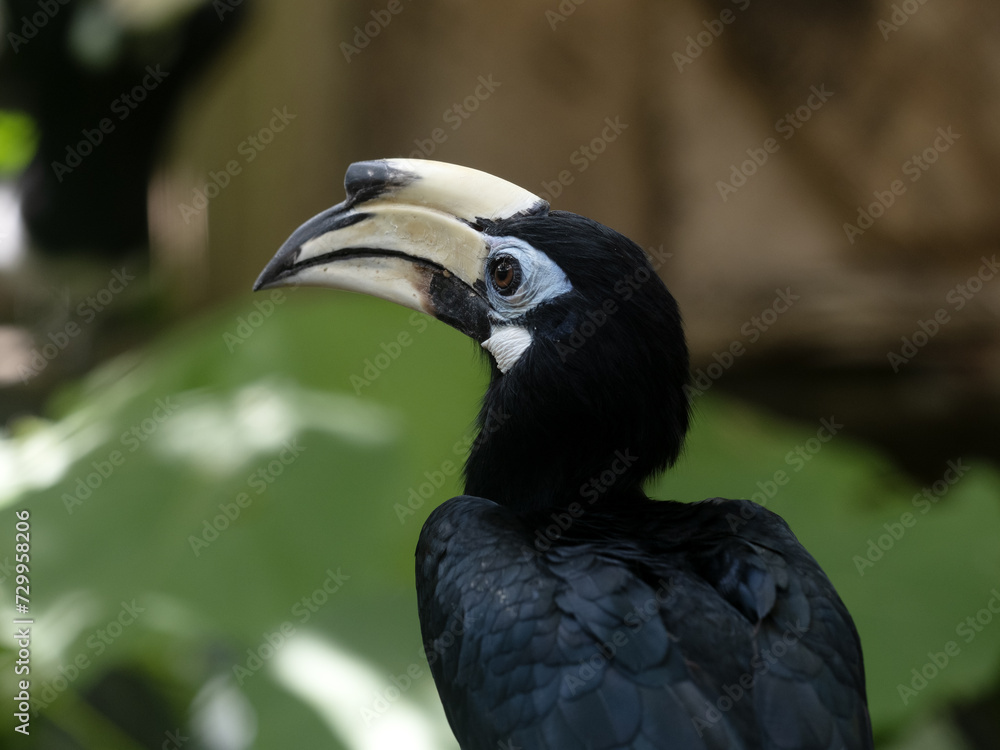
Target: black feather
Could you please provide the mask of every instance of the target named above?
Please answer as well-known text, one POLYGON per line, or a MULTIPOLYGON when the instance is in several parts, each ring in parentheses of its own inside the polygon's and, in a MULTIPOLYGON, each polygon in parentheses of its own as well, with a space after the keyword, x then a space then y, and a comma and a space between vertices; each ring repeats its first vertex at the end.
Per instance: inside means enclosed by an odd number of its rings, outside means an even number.
POLYGON ((860 643, 849 614, 826 576, 778 516, 748 501, 712 500, 691 504, 651 501, 641 491, 645 481, 677 460, 688 425, 688 356, 676 303, 637 245, 597 222, 555 211, 478 224, 487 235, 517 237, 548 255, 564 271, 574 289, 531 310, 520 323, 532 332, 533 343, 506 374, 494 366, 479 418, 480 432, 466 466, 466 493, 435 509, 422 531, 417 551, 417 582, 422 629, 432 671, 451 725, 463 749, 532 748, 872 748, 860 643))

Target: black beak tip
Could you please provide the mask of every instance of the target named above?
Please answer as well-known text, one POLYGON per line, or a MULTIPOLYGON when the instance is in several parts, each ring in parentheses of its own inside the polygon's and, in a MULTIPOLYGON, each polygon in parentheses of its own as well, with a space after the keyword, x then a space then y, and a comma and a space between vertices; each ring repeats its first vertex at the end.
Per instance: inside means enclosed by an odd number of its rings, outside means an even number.
POLYGON ((295 266, 295 262, 301 251, 301 247, 284 245, 260 273, 252 288, 254 292, 276 286, 280 281, 293 273, 295 266))

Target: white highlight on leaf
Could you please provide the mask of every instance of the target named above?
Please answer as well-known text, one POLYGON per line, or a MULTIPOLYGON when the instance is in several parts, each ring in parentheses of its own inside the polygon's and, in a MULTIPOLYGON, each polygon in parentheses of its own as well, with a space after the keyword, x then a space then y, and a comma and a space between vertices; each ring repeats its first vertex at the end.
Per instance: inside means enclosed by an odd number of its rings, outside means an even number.
POLYGON ((431 695, 432 682, 413 679, 411 687, 420 687, 409 693, 388 683, 381 666, 364 660, 323 637, 308 631, 300 631, 277 651, 272 663, 272 674, 280 685, 312 707, 345 746, 358 750, 383 750, 387 748, 410 748, 414 750, 432 750, 446 745, 444 721, 436 721, 441 712, 429 710, 420 699, 431 695))

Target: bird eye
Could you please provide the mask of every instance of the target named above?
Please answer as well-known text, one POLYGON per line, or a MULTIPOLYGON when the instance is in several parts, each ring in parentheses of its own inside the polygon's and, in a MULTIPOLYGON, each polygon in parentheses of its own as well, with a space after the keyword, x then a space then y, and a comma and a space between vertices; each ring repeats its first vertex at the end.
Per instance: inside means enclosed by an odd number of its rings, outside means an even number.
POLYGON ((491 264, 490 277, 497 292, 505 297, 514 293, 520 285, 521 279, 521 269, 517 260, 511 256, 504 255, 496 257, 491 264))

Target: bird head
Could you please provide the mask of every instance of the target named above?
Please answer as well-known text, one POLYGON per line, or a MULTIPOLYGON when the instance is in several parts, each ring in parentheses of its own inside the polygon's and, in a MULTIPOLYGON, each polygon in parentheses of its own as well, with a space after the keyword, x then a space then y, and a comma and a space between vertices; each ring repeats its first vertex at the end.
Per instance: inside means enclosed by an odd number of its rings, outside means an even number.
POLYGON ((295 231, 261 273, 254 290, 284 285, 324 286, 370 294, 434 316, 475 340, 491 360, 491 379, 479 417, 479 431, 466 465, 466 491, 525 512, 573 503, 596 503, 641 493, 641 483, 676 460, 688 425, 688 356, 677 305, 640 248, 624 236, 592 220, 567 212, 550 210, 548 203, 530 192, 497 177, 472 169, 433 161, 394 159, 351 164, 345 179, 347 200, 313 217, 295 231))

